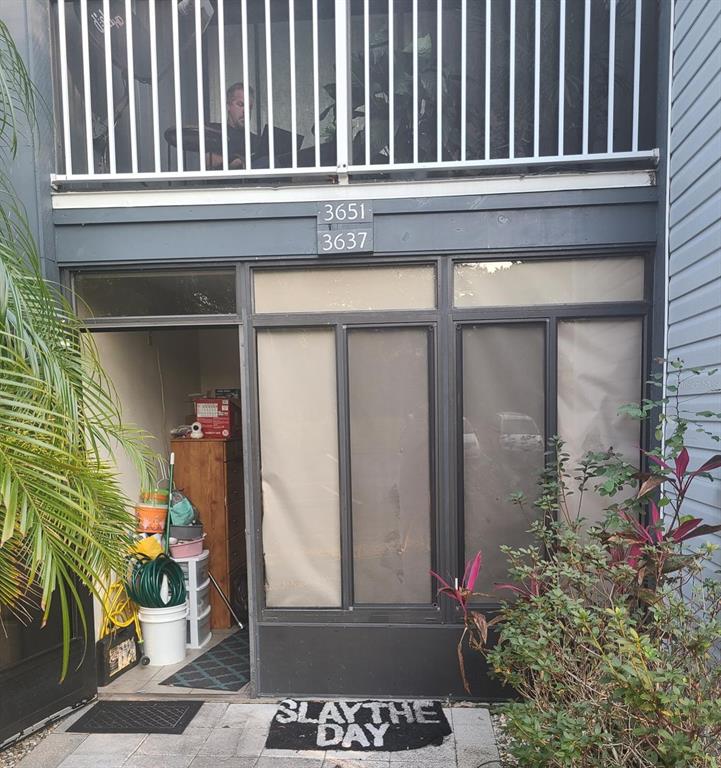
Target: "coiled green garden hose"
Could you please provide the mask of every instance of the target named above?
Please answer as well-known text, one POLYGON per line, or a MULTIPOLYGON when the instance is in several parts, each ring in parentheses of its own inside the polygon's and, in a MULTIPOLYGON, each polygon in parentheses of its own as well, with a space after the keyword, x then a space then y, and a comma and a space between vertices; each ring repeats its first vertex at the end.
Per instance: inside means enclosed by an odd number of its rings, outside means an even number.
POLYGON ((128 594, 138 605, 148 608, 156 608, 173 607, 181 605, 185 602, 186 598, 185 580, 183 571, 179 564, 165 554, 161 554, 152 559, 142 556, 137 557, 133 562, 126 586, 128 594), (164 578, 167 578, 169 600, 164 603, 161 592, 164 578))

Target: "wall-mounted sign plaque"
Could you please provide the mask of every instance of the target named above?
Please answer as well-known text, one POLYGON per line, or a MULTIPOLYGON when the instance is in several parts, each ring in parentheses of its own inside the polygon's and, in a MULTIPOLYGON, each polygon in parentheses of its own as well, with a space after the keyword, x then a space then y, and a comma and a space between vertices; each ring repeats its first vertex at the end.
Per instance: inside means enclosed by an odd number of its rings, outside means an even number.
POLYGON ((349 224, 372 223, 373 213, 371 201, 348 201, 346 202, 329 202, 319 204, 318 215, 318 224, 349 224))
POLYGON ((319 255, 337 255, 373 252, 373 217, 372 204, 366 201, 337 202, 321 203, 318 208, 317 247, 319 255))

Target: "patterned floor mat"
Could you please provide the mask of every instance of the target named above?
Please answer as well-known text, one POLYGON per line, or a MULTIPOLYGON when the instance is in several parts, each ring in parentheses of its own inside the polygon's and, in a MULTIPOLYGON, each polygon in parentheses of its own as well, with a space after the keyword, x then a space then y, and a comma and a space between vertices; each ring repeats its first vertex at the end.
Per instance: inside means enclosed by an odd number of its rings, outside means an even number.
POLYGON ((70 732, 89 733, 129 733, 182 734, 204 702, 200 701, 185 702, 181 701, 100 701, 66 730, 70 732))
POLYGON ((238 691, 250 680, 248 636, 246 632, 237 632, 222 641, 174 674, 160 683, 163 685, 229 691, 238 691))

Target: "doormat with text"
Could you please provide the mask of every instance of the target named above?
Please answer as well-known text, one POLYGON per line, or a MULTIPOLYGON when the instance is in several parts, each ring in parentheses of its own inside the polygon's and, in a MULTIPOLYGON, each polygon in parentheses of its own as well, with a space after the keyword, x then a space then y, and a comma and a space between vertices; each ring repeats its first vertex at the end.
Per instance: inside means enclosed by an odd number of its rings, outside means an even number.
POLYGON ((285 699, 272 719, 266 745, 268 749, 309 750, 321 749, 363 751, 402 751, 440 744, 452 732, 440 702, 424 700, 404 701, 330 701, 285 699))

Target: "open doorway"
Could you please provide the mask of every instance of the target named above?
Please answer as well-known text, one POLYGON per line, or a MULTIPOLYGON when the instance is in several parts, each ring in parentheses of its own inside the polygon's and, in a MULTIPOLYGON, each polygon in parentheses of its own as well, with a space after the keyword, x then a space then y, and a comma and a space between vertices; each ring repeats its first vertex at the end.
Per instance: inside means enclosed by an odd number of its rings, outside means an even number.
MULTIPOLYGON (((237 326, 98 331, 93 335, 102 364, 116 390, 124 422, 147 432, 149 446, 165 464, 172 450, 175 455, 175 487, 184 493, 196 509, 202 528, 202 551, 193 562, 186 561, 184 553, 176 557, 186 573, 188 600, 186 664, 192 662, 240 630, 239 621, 247 628, 247 574, 240 401, 240 350, 237 326), (196 420, 196 404, 199 399, 223 402, 233 414, 226 429, 215 431, 207 427, 202 439, 183 434, 196 420)), ((107 687, 108 691, 158 693, 193 692, 204 687, 175 681, 169 689, 167 679, 183 666, 175 664, 173 669, 135 667, 107 687)), ((139 498, 140 482, 136 472, 125 456, 116 456, 119 479, 128 498, 134 501, 139 498)), ((96 627, 103 608, 96 603, 96 627)))

